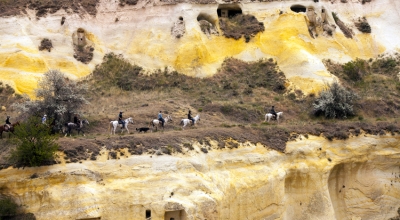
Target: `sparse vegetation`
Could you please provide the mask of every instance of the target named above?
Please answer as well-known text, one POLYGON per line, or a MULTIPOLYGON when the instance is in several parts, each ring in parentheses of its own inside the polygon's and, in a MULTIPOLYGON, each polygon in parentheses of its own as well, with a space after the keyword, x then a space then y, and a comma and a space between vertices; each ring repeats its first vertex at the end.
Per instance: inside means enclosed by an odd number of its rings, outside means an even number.
POLYGON ((257 33, 262 32, 265 30, 264 25, 263 23, 258 21, 253 15, 248 15, 238 14, 231 18, 221 18, 219 19, 220 27, 224 34, 227 38, 233 38, 236 40, 240 39, 243 35, 245 38, 246 42, 249 42, 251 37, 252 37, 257 34, 257 33))
POLYGON ((38 166, 55 163, 53 161, 53 159, 56 151, 58 150, 59 146, 55 141, 56 137, 51 135, 50 134, 50 127, 46 124, 42 124, 40 118, 36 117, 30 117, 26 122, 22 122, 20 126, 15 127, 15 140, 17 145, 16 149, 12 152, 11 157, 11 162, 19 167, 24 166, 38 166))
POLYGON ((35 101, 25 96, 25 102, 15 103, 14 107, 22 111, 25 116, 37 116, 41 117, 46 114, 56 120, 57 124, 60 125, 67 121, 71 121, 72 115, 75 113, 79 113, 80 108, 89 102, 84 98, 88 88, 86 84, 76 82, 65 77, 63 73, 57 70, 51 70, 44 74, 44 76, 38 83, 39 88, 35 91, 37 99, 35 101))
POLYGON ((24 9, 28 8, 32 10, 36 10, 36 16, 41 17, 45 16, 49 13, 53 14, 54 13, 61 9, 65 9, 67 12, 74 13, 87 13, 91 15, 96 15, 97 11, 96 7, 100 0, 60 0, 56 1, 48 0, 19 0, 17 1, 0 1, 0 12, 1 16, 11 16, 20 14, 24 9))
POLYGON ((346 118, 354 115, 353 104, 357 96, 355 93, 345 88, 338 83, 336 81, 330 85, 328 85, 326 89, 320 93, 318 97, 313 104, 314 108, 314 115, 319 115, 323 114, 327 118, 346 118))
POLYGON ((14 200, 9 197, 4 196, 0 195, 0 220, 4 217, 12 216, 16 215, 17 211, 19 206, 16 204, 14 200))
POLYGON ((355 22, 355 25, 360 32, 367 33, 371 33, 371 27, 365 17, 361 18, 357 18, 359 19, 355 22))
POLYGON ((355 61, 351 61, 344 64, 343 67, 343 73, 345 74, 346 78, 354 81, 359 81, 363 79, 363 78, 368 72, 369 67, 367 62, 361 59, 358 59, 358 57, 355 61))
POLYGON ((51 50, 53 47, 51 40, 50 40, 46 38, 45 38, 43 39, 42 40, 40 46, 39 44, 39 49, 40 51, 44 50, 48 50, 48 52, 51 52, 51 50))

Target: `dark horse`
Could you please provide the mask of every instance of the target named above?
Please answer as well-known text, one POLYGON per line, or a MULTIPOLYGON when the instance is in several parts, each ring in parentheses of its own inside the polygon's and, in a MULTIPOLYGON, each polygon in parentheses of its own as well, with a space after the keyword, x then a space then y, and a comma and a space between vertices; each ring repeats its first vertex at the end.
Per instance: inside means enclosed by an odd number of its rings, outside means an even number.
POLYGON ((71 130, 73 129, 78 131, 78 136, 81 131, 84 137, 85 136, 84 131, 83 129, 85 124, 89 124, 88 120, 84 119, 80 121, 80 126, 79 126, 76 124, 71 122, 67 123, 64 124, 63 132, 65 133, 65 137, 66 136, 69 134, 71 137, 71 130))
POLYGON ((5 132, 10 132, 14 134, 14 127, 20 125, 19 121, 18 120, 17 122, 10 125, 11 127, 7 130, 5 129, 5 125, 1 126, 0 127, 0 138, 2 138, 2 133, 5 132))

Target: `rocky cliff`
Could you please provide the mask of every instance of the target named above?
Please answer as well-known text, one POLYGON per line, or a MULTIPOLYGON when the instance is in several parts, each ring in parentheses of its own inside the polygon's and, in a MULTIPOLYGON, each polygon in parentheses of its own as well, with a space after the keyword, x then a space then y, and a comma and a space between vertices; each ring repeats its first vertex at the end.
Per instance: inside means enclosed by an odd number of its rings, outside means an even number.
POLYGON ((259 144, 239 143, 239 148, 218 150, 218 142, 212 140, 207 144, 193 143, 194 150, 171 156, 167 155, 158 156, 149 154, 133 157, 126 153, 118 154, 119 160, 108 160, 105 148, 96 161, 85 161, 81 163, 69 164, 62 162, 58 165, 20 169, 9 168, 0 171, 0 185, 7 194, 12 196, 39 219, 145 219, 146 215, 152 219, 228 219, 232 220, 255 219, 386 219, 397 216, 397 210, 400 205, 400 170, 399 137, 390 135, 372 136, 366 134, 343 141, 329 141, 321 137, 309 136, 308 138, 301 136, 295 141, 288 142, 285 153, 270 150, 259 144), (199 148, 209 148, 208 154, 203 153, 199 148))
MULTIPOLYGON (((287 143, 281 152, 272 150, 272 146, 230 139, 228 145, 234 143, 236 147, 220 149, 219 144, 225 140, 214 139, 204 142, 190 136, 189 147, 182 152, 165 155, 147 152, 142 155, 131 155, 127 149, 119 151, 113 160, 105 146, 100 154, 89 159, 67 163, 61 151, 56 165, 19 169, 10 167, 0 170, 0 193, 14 198, 26 212, 31 212, 39 219, 151 219, 155 220, 216 219, 242 220, 247 219, 336 219, 377 219, 384 220, 397 217, 400 204, 400 138, 398 134, 384 134, 383 130, 375 135, 362 132, 345 140, 328 140, 321 136, 301 135, 287 143)), ((400 2, 393 0, 370 0, 246 1, 163 1, 152 0, 130 1, 58 1, 65 5, 47 8, 40 4, 48 1, 29 1, 18 0, 14 11, 6 11, 2 5, 12 1, 0 1, 0 80, 13 86, 18 92, 32 95, 39 79, 50 69, 59 69, 73 79, 81 79, 89 76, 96 65, 101 63, 106 53, 120 54, 129 61, 144 68, 149 72, 167 67, 190 76, 205 77, 215 74, 226 56, 248 61, 270 58, 272 63, 276 61, 290 83, 289 88, 300 89, 306 94, 318 92, 325 83, 337 79, 324 67, 323 59, 345 62, 358 58, 367 59, 400 52, 400 2), (259 32, 231 38, 224 36, 221 20, 233 14, 253 15, 259 32)), ((115 108, 108 111, 114 112, 120 109, 118 102, 115 108)), ((123 102, 132 102, 132 97, 126 97, 123 102)), ((81 140, 70 138, 67 143, 81 140)), ((219 129, 217 125, 212 124, 213 129, 219 129)), ((96 137, 105 138, 102 133, 96 137)))
POLYGON ((342 1, 267 1, 261 2, 245 1, 197 2, 137 1, 132 4, 122 4, 116 1, 102 0, 96 5, 97 13, 81 7, 80 14, 68 9, 55 10, 38 18, 37 11, 27 7, 21 14, 0 17, 0 70, 1 80, 13 86, 18 92, 31 94, 42 74, 50 69, 59 69, 74 79, 87 76, 102 59, 105 54, 111 52, 121 54, 132 62, 150 71, 167 67, 188 75, 203 77, 213 75, 226 57, 234 57, 248 61, 253 61, 262 58, 275 58, 286 76, 295 87, 301 89, 306 93, 320 90, 320 85, 326 82, 331 82, 335 77, 330 74, 322 63, 322 59, 330 59, 342 62, 357 58, 371 58, 383 53, 399 52, 399 42, 397 38, 400 31, 399 14, 400 4, 393 0, 385 0, 363 1, 353 0, 346 3, 342 1), (224 37, 218 21, 225 12, 251 14, 264 25, 265 30, 247 39, 242 38, 238 40, 224 37), (44 38, 52 41, 52 50, 38 50, 44 38), (367 19, 370 33, 357 28, 358 20, 367 19), (206 26, 212 26, 211 32, 206 26))

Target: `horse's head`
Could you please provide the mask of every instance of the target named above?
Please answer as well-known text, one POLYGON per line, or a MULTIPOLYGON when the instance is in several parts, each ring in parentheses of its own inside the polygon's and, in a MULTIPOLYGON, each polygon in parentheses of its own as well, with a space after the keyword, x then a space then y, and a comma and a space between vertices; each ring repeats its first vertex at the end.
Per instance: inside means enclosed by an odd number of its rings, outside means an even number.
POLYGON ((169 115, 167 115, 166 119, 169 119, 167 120, 172 122, 173 121, 171 116, 169 115))
POLYGON ((83 120, 82 121, 83 124, 88 124, 89 126, 89 121, 85 119, 83 120))
POLYGON ((128 122, 133 124, 133 120, 132 117, 130 117, 127 119, 127 123, 128 122))

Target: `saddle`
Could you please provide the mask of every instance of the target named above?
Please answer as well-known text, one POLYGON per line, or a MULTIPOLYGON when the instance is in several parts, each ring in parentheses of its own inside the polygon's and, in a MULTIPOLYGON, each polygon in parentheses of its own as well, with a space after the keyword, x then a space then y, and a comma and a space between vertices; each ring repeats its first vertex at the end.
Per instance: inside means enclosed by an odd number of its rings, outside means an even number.
POLYGON ((13 127, 11 125, 5 124, 4 126, 3 124, 4 131, 7 131, 11 129, 13 127))

